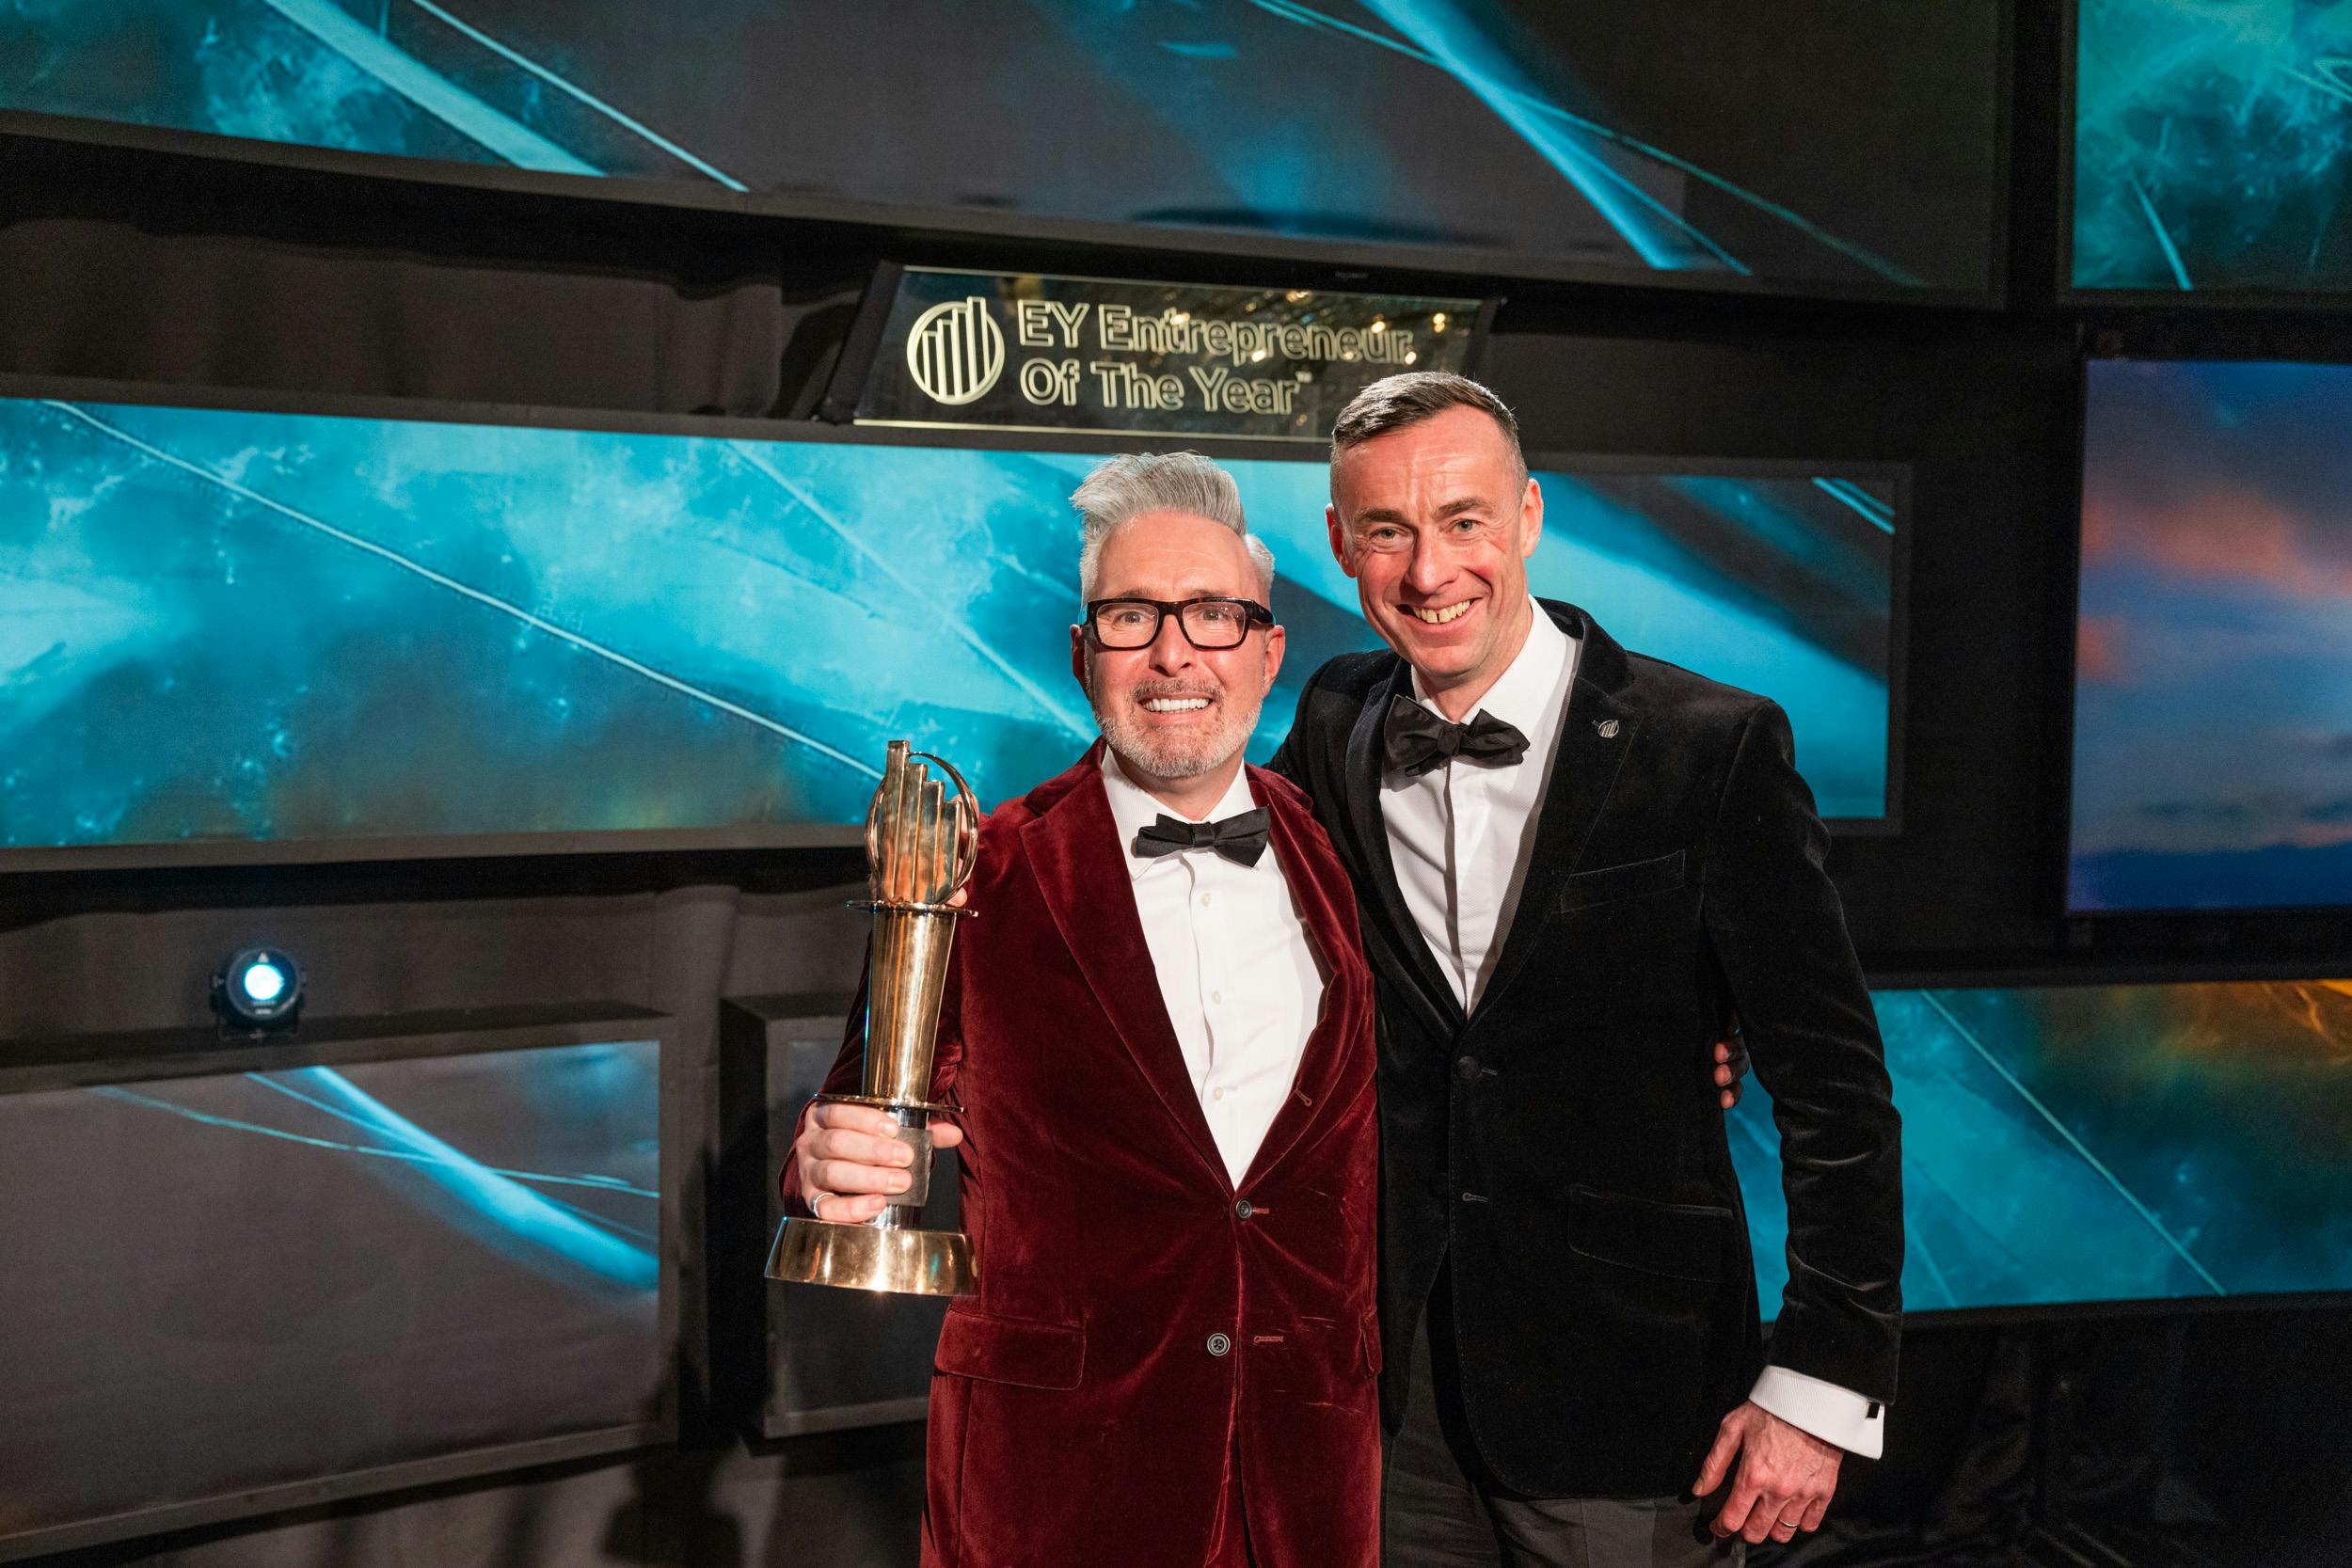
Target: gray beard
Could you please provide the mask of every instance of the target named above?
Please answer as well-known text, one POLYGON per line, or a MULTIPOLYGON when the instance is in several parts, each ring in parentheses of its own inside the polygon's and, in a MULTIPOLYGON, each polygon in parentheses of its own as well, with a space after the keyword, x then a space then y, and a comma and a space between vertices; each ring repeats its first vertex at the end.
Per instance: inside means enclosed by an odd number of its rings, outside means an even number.
POLYGON ((1246 746, 1258 720, 1263 700, 1250 702, 1245 709, 1220 704, 1225 719, 1212 730, 1196 737, 1152 736, 1132 721, 1126 711, 1107 712, 1097 705, 1094 717, 1112 752, 1153 777, 1169 780, 1190 780, 1218 768, 1246 746))

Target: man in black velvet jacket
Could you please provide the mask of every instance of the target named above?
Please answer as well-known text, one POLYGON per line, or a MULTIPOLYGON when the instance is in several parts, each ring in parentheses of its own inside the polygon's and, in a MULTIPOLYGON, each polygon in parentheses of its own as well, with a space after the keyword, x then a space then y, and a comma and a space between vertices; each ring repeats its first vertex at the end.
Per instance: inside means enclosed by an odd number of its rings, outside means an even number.
POLYGON ((1379 992, 1385 1414, 1391 1428, 1384 1560, 1402 1568, 1496 1562, 1652 1568, 1736 1559, 1740 1544, 1819 1526, 1845 1450, 1874 1454, 1896 1377, 1902 1244, 1898 1126, 1869 1000, 1823 860, 1827 844, 1777 705, 1622 648, 1581 609, 1530 598, 1524 572, 1543 518, 1508 409, 1475 382, 1424 373, 1389 378, 1358 397, 1335 428, 1329 534, 1371 621, 1395 651, 1335 658, 1311 678, 1276 766, 1305 788, 1354 880, 1379 992), (1735 1011, 1781 1131, 1790 1275, 1766 1367, 1742 1206, 1715 1096, 1686 1067, 1735 1011))

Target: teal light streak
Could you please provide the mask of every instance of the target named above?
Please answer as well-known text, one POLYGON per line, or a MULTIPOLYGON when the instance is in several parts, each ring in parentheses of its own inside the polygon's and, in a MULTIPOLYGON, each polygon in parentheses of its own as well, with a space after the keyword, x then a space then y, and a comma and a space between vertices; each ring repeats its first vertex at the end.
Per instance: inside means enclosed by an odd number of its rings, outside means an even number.
POLYGON ((2192 292, 2193 285, 2182 257, 2145 189, 2136 178, 2129 181, 2130 188, 2158 244, 2178 288, 2184 292, 2192 292))
POLYGON ((331 1101, 337 1101, 393 1144, 423 1157, 418 1168, 467 1207, 493 1223, 500 1233, 527 1243, 605 1279, 642 1291, 658 1288, 660 1264, 653 1253, 583 1223, 577 1215, 516 1181, 489 1169, 350 1083, 341 1072, 326 1068, 297 1069, 292 1073, 331 1101))
MULTIPOLYGON (((1510 92, 1505 95, 1523 100, 1529 109, 1559 119, 1589 135, 1625 148, 1686 175, 1786 224, 1887 280, 1908 287, 1925 287, 1923 279, 1893 261, 1825 230, 1791 209, 1765 198, 1670 151, 1576 114, 1540 96, 1510 92)), ((1248 4, 1286 21, 1365 42, 1438 69, 1445 69, 1442 61, 1424 50, 1324 13, 1293 0, 1248 0, 1248 4)))
POLYGON ((2095 1172, 2107 1182, 2144 1221, 2159 1239, 2210 1286, 2216 1296, 2230 1293, 2150 1208, 2098 1158, 2038 1097, 1967 1028, 1934 990, 1921 990, 1918 994, 1943 1018, 1950 1028, 2095 1172))
MULTIPOLYGON (((1568 138, 1534 106, 1544 101, 1529 88, 1515 62, 1442 0, 1365 0, 1366 4, 1418 45, 1424 56, 1470 90, 1578 190, 1648 266, 1661 270, 1689 270, 1702 264, 1698 257, 1661 230, 1656 220, 1662 215, 1687 237, 1697 237, 1689 224, 1643 193, 1638 200, 1629 198, 1636 188, 1588 149, 1568 138)), ((1710 245, 1717 258, 1740 272, 1747 271, 1710 245)))
MULTIPOLYGON (((814 493, 777 467, 756 443, 731 440, 726 450, 747 467, 778 487, 903 592, 938 609, 936 601, 859 531, 819 502, 814 493)), ((979 659, 993 668, 1056 721, 1082 741, 1091 741, 1098 728, 1049 695, 1042 686, 1011 662, 993 641, 962 617, 940 611, 946 626, 979 659)))
MULTIPOLYGON (((285 18, 418 107, 515 166, 563 174, 602 176, 608 173, 447 79, 328 0, 262 0, 285 18)), ((431 0, 406 2, 475 44, 551 87, 731 191, 747 192, 748 186, 612 104, 535 61, 431 0)))
MULTIPOLYGON (((95 1086, 90 1093, 165 1112, 197 1123, 249 1133, 331 1151, 419 1163, 433 1163, 436 1157, 405 1149, 346 1143, 199 1111, 118 1086, 95 1086)), ((497 1175, 517 1182, 591 1187, 652 1198, 659 1194, 602 1178, 568 1177, 538 1172, 482 1166, 497 1175)), ((316 1101, 298 1095, 293 1096, 331 1115, 342 1115, 316 1101)))
MULTIPOLYGON (((623 1179, 597 1175, 561 1175, 488 1167, 511 1179, 535 1183, 589 1187, 648 1198, 659 1198, 659 1192, 634 1186, 623 1179)), ((326 1116, 372 1132, 374 1124, 319 1099, 302 1093, 270 1074, 256 1072, 244 1074, 246 1081, 297 1101, 326 1116)), ((400 1158, 421 1158, 403 1151, 368 1148, 350 1150, 400 1158)))
MULTIPOLYGON (((642 1291, 659 1288, 660 1260, 651 1249, 632 1243, 593 1225, 575 1207, 550 1199, 522 1184, 526 1180, 586 1185, 569 1179, 490 1168, 409 1120, 331 1069, 308 1067, 288 1072, 318 1090, 319 1100, 297 1094, 295 1098, 368 1130, 395 1146, 391 1148, 338 1142, 207 1113, 117 1086, 95 1087, 93 1094, 159 1111, 194 1122, 331 1151, 408 1161, 473 1212, 494 1224, 496 1235, 510 1243, 517 1241, 608 1281, 642 1291)), ((630 1189, 651 1198, 659 1194, 630 1189)))
POLYGON ((516 166, 550 172, 596 176, 604 172, 442 77, 327 0, 262 0, 285 18, 428 114, 516 166))
POLYGON ((416 7, 473 41, 618 124, 730 190, 746 193, 748 186, 612 104, 540 65, 430 0, 407 0, 416 7))
POLYGON ((1855 512, 1891 537, 1895 531, 1893 506, 1850 481, 1836 478, 1814 477, 1811 482, 1815 486, 1855 512))

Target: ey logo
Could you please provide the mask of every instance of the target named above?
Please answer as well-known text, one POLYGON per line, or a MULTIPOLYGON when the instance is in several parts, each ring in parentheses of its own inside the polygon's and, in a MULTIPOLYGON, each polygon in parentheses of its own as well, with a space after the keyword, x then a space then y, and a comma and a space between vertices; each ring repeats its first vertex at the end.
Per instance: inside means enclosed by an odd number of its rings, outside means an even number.
POLYGON ((931 400, 946 405, 961 405, 978 400, 993 387, 1004 367, 1006 346, 1003 333, 989 309, 985 296, 973 296, 930 307, 917 318, 907 338, 906 356, 909 372, 917 388, 931 400))

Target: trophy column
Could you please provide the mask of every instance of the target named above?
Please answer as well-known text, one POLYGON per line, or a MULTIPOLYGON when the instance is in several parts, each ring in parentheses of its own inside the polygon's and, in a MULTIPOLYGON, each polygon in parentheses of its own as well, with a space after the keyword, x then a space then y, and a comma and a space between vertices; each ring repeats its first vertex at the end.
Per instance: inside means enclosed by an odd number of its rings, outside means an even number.
POLYGON ((765 1270, 769 1278, 904 1293, 952 1295, 967 1292, 976 1269, 963 1233, 919 1228, 934 1158, 929 1116, 946 1109, 929 1101, 938 1020, 957 921, 971 911, 947 904, 972 875, 977 837, 977 807, 960 774, 943 760, 892 740, 883 777, 866 816, 866 845, 873 889, 873 930, 861 1094, 818 1097, 818 1101, 875 1105, 898 1122, 898 1137, 914 1150, 910 1185, 869 1222, 848 1224, 796 1217, 785 1221, 765 1270), (936 762, 957 787, 952 800, 917 757, 936 762))

